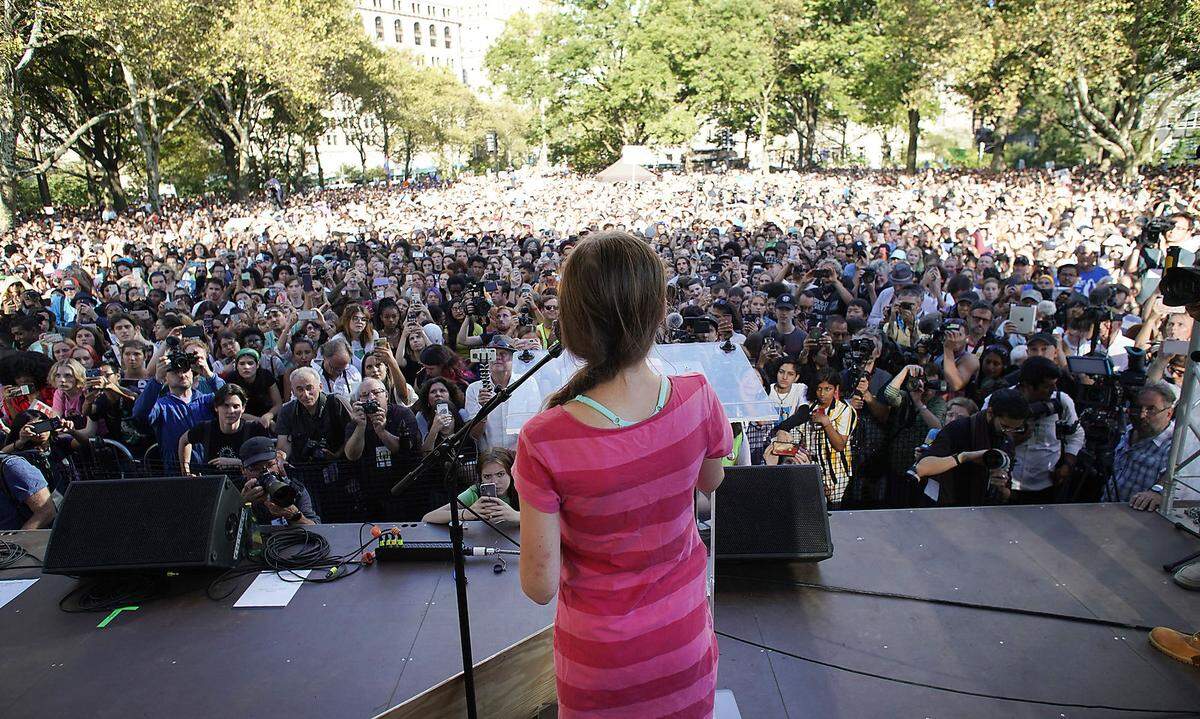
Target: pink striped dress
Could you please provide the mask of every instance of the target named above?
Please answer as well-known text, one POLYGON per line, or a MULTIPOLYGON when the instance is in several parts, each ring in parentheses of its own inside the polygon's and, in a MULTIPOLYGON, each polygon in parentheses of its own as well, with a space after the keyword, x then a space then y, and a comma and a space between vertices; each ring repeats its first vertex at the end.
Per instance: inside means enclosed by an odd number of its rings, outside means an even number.
POLYGON ((626 428, 598 429, 581 423, 559 406, 541 413, 524 425, 519 438, 514 475, 521 502, 548 513, 558 513, 561 533, 561 570, 554 638, 559 716, 604 718, 707 717, 712 715, 718 652, 705 590, 706 553, 694 522, 693 497, 703 459, 725 457, 732 448, 731 430, 721 404, 702 375, 672 376, 670 397, 660 413, 626 428))

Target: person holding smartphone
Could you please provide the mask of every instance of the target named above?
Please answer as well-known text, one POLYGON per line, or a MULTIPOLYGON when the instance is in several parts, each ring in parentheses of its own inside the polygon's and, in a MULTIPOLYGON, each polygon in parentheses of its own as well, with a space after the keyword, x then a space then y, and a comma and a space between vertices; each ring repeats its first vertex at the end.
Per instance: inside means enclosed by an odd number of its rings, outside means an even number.
MULTIPOLYGON (((481 517, 499 525, 520 525, 519 499, 511 475, 515 454, 505 447, 493 447, 480 453, 478 462, 480 481, 459 494, 458 499, 461 504, 458 508, 463 521, 477 520, 481 517), (474 511, 467 511, 463 506, 468 507, 474 511)), ((421 521, 436 524, 448 524, 451 520, 451 504, 447 503, 427 513, 421 521)))

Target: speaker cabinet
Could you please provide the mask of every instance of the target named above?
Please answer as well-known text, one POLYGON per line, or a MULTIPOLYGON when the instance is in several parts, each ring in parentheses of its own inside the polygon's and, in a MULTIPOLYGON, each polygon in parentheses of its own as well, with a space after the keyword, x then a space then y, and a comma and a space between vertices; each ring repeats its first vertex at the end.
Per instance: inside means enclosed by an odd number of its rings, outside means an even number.
POLYGON ((821 561, 832 556, 833 548, 829 527, 826 500, 818 466, 809 465, 752 466, 726 467, 723 482, 714 494, 712 530, 713 553, 716 559, 760 560, 773 559, 809 561, 821 561))
POLYGON ((44 574, 87 575, 115 572, 226 569, 236 565, 241 557, 252 518, 233 483, 226 477, 179 477, 142 479, 77 481, 70 485, 50 536, 43 567, 44 574))

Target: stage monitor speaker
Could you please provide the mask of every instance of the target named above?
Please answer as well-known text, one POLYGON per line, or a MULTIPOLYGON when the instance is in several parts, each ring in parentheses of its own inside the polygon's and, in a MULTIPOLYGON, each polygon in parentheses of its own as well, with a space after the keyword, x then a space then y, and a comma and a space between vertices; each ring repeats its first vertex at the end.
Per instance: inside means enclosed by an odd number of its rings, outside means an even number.
POLYGON ((235 566, 241 557, 252 518, 233 483, 226 477, 176 477, 120 480, 84 480, 71 483, 50 537, 42 568, 46 574, 87 575, 118 572, 223 569, 235 566))
POLYGON ((716 559, 763 560, 769 559, 820 561, 832 556, 833 546, 830 534, 826 501, 819 467, 810 465, 732 466, 725 469, 724 480, 715 493, 713 516, 713 551, 716 559))

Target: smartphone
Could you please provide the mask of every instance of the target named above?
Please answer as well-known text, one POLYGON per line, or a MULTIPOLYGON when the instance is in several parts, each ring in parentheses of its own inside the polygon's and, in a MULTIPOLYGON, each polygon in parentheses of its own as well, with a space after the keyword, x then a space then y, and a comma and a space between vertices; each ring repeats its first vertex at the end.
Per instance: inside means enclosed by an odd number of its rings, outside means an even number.
POLYGON ((141 320, 148 320, 150 317, 150 312, 147 310, 135 310, 130 314, 134 317, 141 320))
POLYGON ((62 334, 47 334, 44 338, 44 344, 48 345, 52 345, 56 343, 62 342, 64 338, 62 334))
POLYGON ((1178 355, 1187 356, 1189 353, 1189 342, 1186 340, 1164 340, 1161 346, 1160 355, 1178 355))
POLYGON ((314 291, 313 279, 311 271, 307 269, 301 272, 301 277, 303 292, 308 293, 314 291))
POLYGON ((203 326, 192 324, 194 325, 185 326, 182 331, 182 336, 185 338, 199 338, 203 336, 203 326))
POLYGON ((383 287, 387 287, 390 283, 389 278, 385 277, 375 277, 372 283, 375 288, 383 287))
POLYGON ((318 317, 316 310, 303 310, 298 313, 299 320, 304 321, 315 321, 318 317))
POLYGON ((91 379, 99 378, 101 375, 101 370, 98 368, 94 368, 92 369, 86 369, 85 374, 86 378, 91 379))
POLYGON ((244 300, 237 300, 236 305, 238 308, 244 311, 246 308, 246 301, 244 300))
POLYGON ((446 403, 439 403, 436 407, 436 414, 440 416, 450 416, 451 414, 449 405, 446 403))
POLYGON ((799 451, 799 446, 797 443, 777 441, 772 441, 772 453, 777 456, 792 457, 796 456, 799 451))
POLYGON ((1036 307, 1030 306, 1013 306, 1010 310, 1009 320, 1018 334, 1027 335, 1032 334, 1036 325, 1037 312, 1036 307))
POLYGON ((480 497, 486 497, 497 498, 497 487, 495 483, 490 482, 480 483, 480 497))

